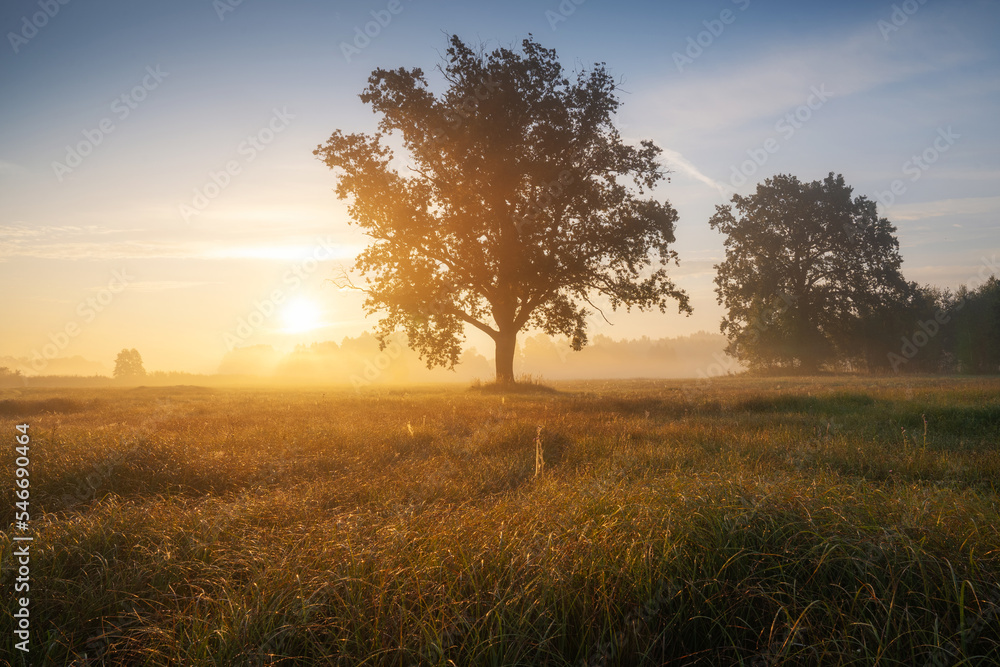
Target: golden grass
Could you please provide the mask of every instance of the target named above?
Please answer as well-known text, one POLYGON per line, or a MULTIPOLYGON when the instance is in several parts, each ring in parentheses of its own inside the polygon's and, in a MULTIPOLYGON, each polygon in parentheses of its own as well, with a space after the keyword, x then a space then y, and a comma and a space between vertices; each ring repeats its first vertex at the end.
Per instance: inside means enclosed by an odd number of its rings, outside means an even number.
MULTIPOLYGON (((964 665, 1000 663, 1000 526, 996 482, 1000 477, 1000 379, 771 379, 558 383, 554 393, 494 394, 447 387, 377 392, 174 389, 14 390, 0 394, 0 432, 9 434, 0 477, 12 486, 14 423, 32 424, 32 662, 86 665, 393 665, 796 664, 964 665), (539 438, 545 467, 536 475, 539 438)), ((0 614, 1 653, 13 646, 10 606, 0 614)), ((0 551, 9 591, 12 543, 4 534, 0 551)), ((11 500, 0 508, 5 526, 14 520, 11 500)))

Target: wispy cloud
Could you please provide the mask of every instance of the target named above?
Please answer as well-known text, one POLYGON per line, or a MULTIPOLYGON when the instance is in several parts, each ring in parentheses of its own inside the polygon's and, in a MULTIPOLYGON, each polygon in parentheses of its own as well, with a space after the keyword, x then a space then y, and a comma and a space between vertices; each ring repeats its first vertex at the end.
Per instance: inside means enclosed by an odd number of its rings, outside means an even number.
POLYGON ((686 261, 682 259, 679 266, 671 267, 670 272, 672 277, 696 278, 709 276, 713 277, 716 275, 715 264, 718 262, 700 260, 692 261, 686 261))
POLYGON ((213 284, 222 284, 203 281, 144 281, 140 282, 134 282, 129 284, 129 292, 149 293, 180 289, 188 289, 213 284))
MULTIPOLYGON (((307 245, 243 245, 237 246, 231 245, 221 246, 208 251, 207 257, 214 259, 259 259, 296 261, 312 255, 314 248, 307 245)), ((353 257, 361 252, 362 248, 337 244, 334 248, 336 258, 346 258, 353 257)))
POLYGON ((72 225, 56 226, 34 226, 18 221, 11 225, 0 226, 0 240, 7 241, 13 239, 38 238, 48 238, 89 235, 104 235, 129 233, 143 230, 137 229, 117 229, 93 225, 77 226, 72 225))
POLYGON ((758 119, 770 119, 804 102, 812 86, 825 85, 832 97, 843 97, 871 90, 923 74, 945 70, 980 58, 979 53, 955 45, 963 43, 943 33, 927 20, 921 22, 917 16, 907 27, 906 34, 895 37, 891 49, 877 30, 870 25, 859 26, 853 32, 794 44, 783 43, 780 48, 760 53, 714 70, 703 68, 695 75, 674 76, 643 96, 638 106, 655 109, 659 120, 669 127, 718 132, 758 119))
POLYGON ((724 196, 732 194, 733 190, 726 185, 707 176, 688 160, 679 152, 668 149, 663 149, 663 153, 666 158, 668 163, 668 167, 673 167, 682 173, 687 175, 711 187, 724 196))
MULTIPOLYGON (((916 277, 918 282, 926 282, 943 287, 956 288, 961 285, 974 286, 983 279, 978 273, 988 261, 996 261, 995 253, 988 256, 971 255, 969 263, 951 264, 926 264, 909 267, 907 275, 912 275, 916 277)), ((986 276, 995 274, 991 271, 986 276)))
POLYGON ((28 169, 20 165, 0 159, 0 175, 12 175, 29 173, 28 169))
POLYGON ((890 219, 897 221, 913 221, 946 216, 967 216, 990 215, 1000 218, 1000 197, 980 197, 978 198, 949 199, 913 204, 894 206, 889 212, 890 219))
POLYGON ((215 238, 199 239, 179 238, 177 233, 158 233, 150 230, 118 229, 95 226, 32 226, 17 224, 0 227, 0 262, 16 258, 64 260, 175 259, 258 259, 284 261, 300 260, 310 256, 334 259, 348 259, 357 255, 362 249, 354 245, 325 242, 322 253, 316 254, 321 240, 300 235, 290 240, 286 234, 258 234, 250 239, 245 232, 236 240, 233 234, 221 234, 215 238), (136 239, 136 232, 141 232, 144 239, 136 239), (276 242, 275 236, 279 236, 281 240, 276 242))

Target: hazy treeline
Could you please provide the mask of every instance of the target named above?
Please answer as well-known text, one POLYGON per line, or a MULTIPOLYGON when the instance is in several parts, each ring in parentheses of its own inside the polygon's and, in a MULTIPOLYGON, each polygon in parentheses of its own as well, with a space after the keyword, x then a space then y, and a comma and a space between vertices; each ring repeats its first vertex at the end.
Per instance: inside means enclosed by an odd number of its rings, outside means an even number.
MULTIPOLYGON (((906 299, 878 317, 861 318, 842 339, 840 354, 825 370, 909 373, 958 373, 983 374, 1000 372, 1000 280, 992 276, 973 289, 963 286, 954 291, 924 285, 911 291, 906 299)), ((359 387, 371 384, 490 381, 494 375, 493 359, 467 348, 455 370, 427 369, 416 352, 407 347, 404 334, 397 334, 382 351, 375 336, 366 332, 356 337, 298 346, 287 354, 269 345, 255 345, 237 349, 225 355, 215 375, 154 371, 134 383, 149 385, 193 384, 224 385, 282 382, 292 384, 349 384, 359 387)), ((728 341, 723 335, 701 332, 688 337, 615 340, 599 334, 580 352, 571 351, 568 341, 539 334, 519 340, 515 355, 515 371, 545 380, 702 377, 744 371, 746 366, 724 353, 728 341)), ((77 357, 52 360, 48 375, 29 376, 2 366, 9 358, 0 359, 0 387, 113 386, 117 382, 103 373, 101 364, 77 357)), ((781 337, 775 329, 770 344, 782 344, 781 337)), ((779 367, 774 372, 795 372, 795 368, 779 367)))
MULTIPOLYGON (((254 345, 236 349, 225 356, 214 374, 154 371, 126 383, 152 386, 180 384, 225 385, 263 383, 367 385, 397 383, 490 381, 494 375, 494 360, 481 354, 474 348, 466 349, 454 371, 438 368, 428 370, 417 354, 406 345, 405 335, 398 333, 382 351, 375 336, 367 332, 355 337, 345 337, 340 343, 329 341, 297 346, 287 353, 268 345, 254 345)), ((723 350, 727 340, 721 335, 702 332, 690 336, 653 339, 645 336, 635 340, 615 340, 600 334, 580 352, 571 351, 568 340, 553 338, 540 334, 528 337, 519 342, 515 356, 515 372, 546 380, 655 377, 678 378, 720 374, 720 367, 731 373, 743 369, 735 360, 725 358, 723 350)), ((34 386, 113 386, 121 383, 106 375, 99 365, 77 357, 74 364, 53 364, 54 373, 27 377, 18 371, 0 367, 0 387, 34 386)))
MULTIPOLYGON (((828 332, 824 351, 825 361, 816 370, 840 372, 948 374, 995 374, 1000 372, 1000 279, 991 277, 973 288, 962 286, 956 291, 929 286, 910 285, 903 297, 876 310, 855 317, 838 329, 828 332)), ((794 328, 782 326, 783 308, 775 308, 763 317, 762 333, 755 343, 756 364, 751 364, 752 371, 770 375, 799 374, 803 372, 795 353, 802 347, 794 328)))
MULTIPOLYGON (((381 351, 375 336, 365 333, 355 338, 346 338, 339 344, 333 341, 298 346, 290 354, 283 354, 266 345, 251 346, 233 351, 226 356, 219 369, 221 375, 266 375, 277 379, 301 382, 344 382, 359 386, 384 383, 492 380, 494 373, 494 362, 473 348, 465 350, 454 372, 438 368, 429 371, 416 352, 406 347, 404 335, 399 334, 381 351)), ((656 377, 695 377, 722 359, 726 339, 719 334, 701 333, 685 337, 618 341, 599 335, 580 352, 571 351, 568 341, 539 334, 519 342, 515 355, 515 371, 550 380, 563 379, 656 377)), ((730 360, 729 367, 739 371, 739 366, 730 360)))
POLYGON ((987 374, 1000 372, 1000 280, 993 276, 972 290, 964 285, 954 292, 928 286, 918 288, 907 302, 898 305, 892 317, 881 321, 873 321, 856 333, 860 360, 866 362, 870 369, 900 372, 987 374))

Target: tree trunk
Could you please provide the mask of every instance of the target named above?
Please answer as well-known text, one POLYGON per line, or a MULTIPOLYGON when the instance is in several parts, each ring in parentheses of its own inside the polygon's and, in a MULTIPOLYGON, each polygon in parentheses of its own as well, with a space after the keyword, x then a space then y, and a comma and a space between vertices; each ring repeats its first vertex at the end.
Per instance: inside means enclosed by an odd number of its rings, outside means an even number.
POLYGON ((500 332, 495 339, 496 346, 495 357, 496 383, 501 384, 514 384, 513 362, 516 345, 516 333, 504 332, 500 332))

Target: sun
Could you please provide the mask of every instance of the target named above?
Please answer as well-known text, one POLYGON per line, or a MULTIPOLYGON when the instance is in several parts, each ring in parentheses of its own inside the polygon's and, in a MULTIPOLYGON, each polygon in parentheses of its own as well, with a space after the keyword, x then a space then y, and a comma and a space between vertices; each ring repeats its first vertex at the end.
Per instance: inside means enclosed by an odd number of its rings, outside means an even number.
POLYGON ((290 333, 300 333, 321 327, 322 323, 320 319, 321 309, 312 301, 303 297, 299 297, 288 303, 282 311, 281 316, 285 326, 284 331, 290 333))

